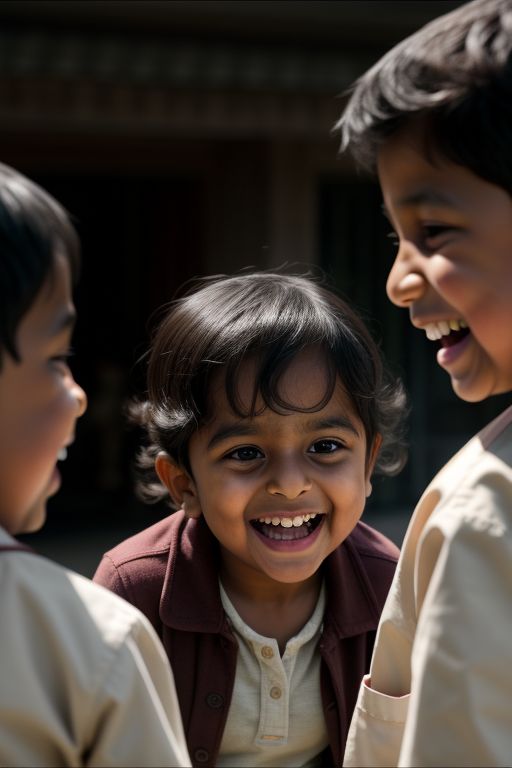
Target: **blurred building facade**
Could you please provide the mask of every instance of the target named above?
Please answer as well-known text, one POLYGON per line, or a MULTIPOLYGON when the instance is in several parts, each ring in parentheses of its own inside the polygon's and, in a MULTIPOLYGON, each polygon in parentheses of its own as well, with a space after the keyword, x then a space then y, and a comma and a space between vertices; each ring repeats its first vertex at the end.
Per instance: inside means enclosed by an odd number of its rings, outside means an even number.
MULTIPOLYGON (((458 402, 435 362, 432 347, 385 298, 385 279, 392 255, 375 182, 357 174, 349 158, 337 156, 339 137, 331 131, 343 108, 343 93, 358 76, 390 46, 432 18, 461 4, 442 0, 290 0, 119 0, 54 2, 19 0, 0 2, 0 160, 13 165, 47 187, 71 212, 83 242, 83 276, 77 293, 76 374, 90 394, 90 407, 64 470, 66 487, 52 504, 54 525, 62 527, 72 513, 75 527, 99 521, 113 525, 132 514, 131 463, 138 436, 127 432, 122 408, 126 397, 143 387, 142 368, 136 364, 148 344, 148 317, 192 277, 247 268, 268 269, 286 264, 297 271, 320 270, 367 316, 395 371, 404 376, 413 404, 410 424, 411 460, 402 477, 376 484, 372 508, 383 514, 398 510, 408 511, 434 471, 500 404, 469 406, 458 402)), ((144 525, 147 519, 137 508, 133 527, 144 525)))

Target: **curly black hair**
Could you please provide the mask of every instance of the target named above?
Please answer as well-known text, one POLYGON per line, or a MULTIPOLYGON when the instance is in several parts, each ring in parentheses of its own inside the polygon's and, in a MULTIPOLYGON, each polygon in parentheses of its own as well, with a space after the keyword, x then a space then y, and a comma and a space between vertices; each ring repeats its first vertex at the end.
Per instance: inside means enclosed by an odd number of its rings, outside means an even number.
POLYGON ((190 471, 187 452, 190 438, 209 418, 209 390, 212 374, 222 368, 226 394, 231 407, 239 416, 254 416, 258 394, 267 407, 277 412, 301 410, 297 405, 283 401, 278 392, 279 380, 293 357, 304 348, 315 344, 324 350, 331 375, 324 399, 310 410, 319 410, 329 401, 338 377, 351 399, 364 427, 369 451, 376 434, 382 435, 382 445, 375 469, 384 474, 396 474, 406 461, 404 420, 407 414, 406 397, 401 381, 391 377, 385 369, 379 348, 359 315, 340 297, 319 282, 304 276, 259 272, 206 279, 190 293, 171 303, 155 333, 149 355, 147 375, 147 399, 131 404, 132 419, 147 432, 147 442, 138 459, 141 478, 138 488, 139 495, 147 501, 155 501, 168 496, 153 467, 159 451, 165 451, 174 462, 190 471), (244 409, 237 396, 237 378, 241 365, 249 356, 257 360, 252 405, 244 409))

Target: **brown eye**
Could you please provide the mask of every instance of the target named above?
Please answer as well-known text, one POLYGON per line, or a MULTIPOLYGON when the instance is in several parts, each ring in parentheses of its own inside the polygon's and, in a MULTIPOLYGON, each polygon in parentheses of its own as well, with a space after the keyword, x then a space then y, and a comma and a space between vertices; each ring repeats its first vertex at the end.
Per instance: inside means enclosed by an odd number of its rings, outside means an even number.
POLYGON ((423 242, 428 246, 433 248, 437 247, 441 244, 441 240, 447 236, 453 234, 459 230, 455 227, 443 224, 436 224, 428 225, 428 224, 421 227, 423 242))
POLYGON ((336 452, 344 447, 342 443, 336 440, 328 439, 324 439, 315 442, 308 451, 312 453, 327 454, 331 454, 336 452))
POLYGON ((225 458, 232 459, 239 461, 245 462, 254 460, 264 458, 263 453, 258 449, 254 447, 250 446, 244 446, 233 451, 227 454, 225 458))

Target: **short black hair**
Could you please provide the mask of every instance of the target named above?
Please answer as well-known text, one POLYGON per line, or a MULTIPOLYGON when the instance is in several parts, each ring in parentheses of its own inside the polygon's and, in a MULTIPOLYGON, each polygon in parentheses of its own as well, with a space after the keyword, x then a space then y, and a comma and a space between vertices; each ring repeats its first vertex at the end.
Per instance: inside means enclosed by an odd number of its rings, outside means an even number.
POLYGON ((364 426, 369 451, 376 435, 381 434, 383 441, 376 467, 382 474, 396 474, 406 461, 404 420, 407 413, 405 392, 400 380, 390 376, 385 368, 379 348, 359 315, 342 298, 313 278, 269 272, 257 272, 209 278, 195 284, 192 291, 171 303, 155 332, 149 354, 147 374, 147 399, 132 404, 132 418, 146 430, 147 443, 139 456, 139 467, 142 472, 138 492, 145 501, 156 501, 168 495, 155 474, 154 463, 158 453, 163 450, 179 465, 190 471, 188 460, 188 443, 193 433, 206 423, 209 417, 209 390, 212 374, 222 369, 227 399, 234 412, 243 417, 255 416, 257 395, 261 396, 265 406, 279 413, 302 409, 281 399, 278 389, 279 380, 292 359, 302 350, 314 344, 325 352, 330 374, 329 386, 321 403, 309 410, 319 410, 329 401, 338 376, 364 426), (243 362, 250 357, 257 361, 252 406, 244 409, 237 396, 237 377, 243 362))
POLYGON ((78 278, 80 251, 78 237, 66 213, 60 204, 38 185, 9 166, 0 163, 0 371, 2 366, 3 355, 6 351, 14 360, 19 361, 16 337, 20 322, 33 303, 42 286, 54 268, 56 254, 61 253, 69 260, 73 283, 78 278))
POLYGON ((424 121, 427 156, 440 156, 468 168, 479 177, 512 192, 512 0, 473 0, 434 20, 390 50, 354 84, 347 106, 335 128, 342 131, 342 151, 348 148, 361 166, 374 172, 379 146, 414 117, 424 121))

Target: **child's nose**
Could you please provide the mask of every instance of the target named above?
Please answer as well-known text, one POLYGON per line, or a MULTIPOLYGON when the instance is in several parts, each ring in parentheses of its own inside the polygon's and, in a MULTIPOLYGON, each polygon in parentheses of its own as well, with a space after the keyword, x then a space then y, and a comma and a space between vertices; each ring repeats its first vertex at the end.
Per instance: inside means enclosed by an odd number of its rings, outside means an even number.
POLYGON ((88 403, 87 396, 85 392, 82 388, 77 382, 73 380, 73 388, 72 386, 73 395, 76 399, 78 411, 77 418, 80 418, 85 412, 87 408, 88 403))
POLYGON ((267 492, 272 495, 282 496, 289 500, 295 499, 303 493, 311 489, 311 482, 307 476, 303 468, 297 464, 281 464, 275 467, 267 484, 267 492))
POLYGON ((396 305, 400 307, 407 307, 420 298, 426 290, 427 284, 427 280, 423 274, 420 266, 412 254, 407 251, 404 253, 401 248, 395 260, 388 276, 386 288, 389 299, 396 305))

